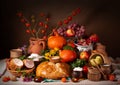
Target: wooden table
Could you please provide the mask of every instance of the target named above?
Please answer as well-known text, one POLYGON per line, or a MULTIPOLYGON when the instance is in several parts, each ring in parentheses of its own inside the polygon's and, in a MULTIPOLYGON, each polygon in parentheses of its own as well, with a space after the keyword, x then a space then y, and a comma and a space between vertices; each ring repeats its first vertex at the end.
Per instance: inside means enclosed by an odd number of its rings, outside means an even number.
MULTIPOLYGON (((0 79, 0 85, 120 85, 120 84, 116 83, 118 82, 108 81, 91 81, 87 79, 86 80, 82 80, 78 82, 74 83, 73 81, 72 83, 70 79, 69 81, 64 83, 59 80, 58 80, 54 82, 45 82, 37 83, 33 81, 29 82, 17 81, 12 82, 14 81, 3 82, 2 79, 2 77, 7 76, 9 76, 11 74, 6 70, 4 74, 0 79)), ((0 70, 1 70, 1 69, 0 68, 0 70)))

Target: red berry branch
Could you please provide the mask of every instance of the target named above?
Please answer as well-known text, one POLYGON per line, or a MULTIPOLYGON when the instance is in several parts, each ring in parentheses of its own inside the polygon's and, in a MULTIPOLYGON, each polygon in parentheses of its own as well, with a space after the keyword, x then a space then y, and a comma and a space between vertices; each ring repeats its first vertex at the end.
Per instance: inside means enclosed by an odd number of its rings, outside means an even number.
POLYGON ((39 34, 44 34, 44 36, 46 32, 45 32, 49 26, 48 27, 49 17, 46 17, 48 16, 43 13, 40 13, 39 19, 37 18, 36 20, 35 16, 31 16, 31 18, 29 19, 24 16, 22 12, 18 12, 17 14, 20 19, 20 20, 24 25, 26 29, 26 31, 27 33, 32 35, 33 37, 38 38, 39 38, 39 34), (43 19, 40 18, 44 18, 44 22, 43 20, 42 22, 43 19))
MULTIPOLYGON (((30 19, 24 16, 22 12, 18 12, 17 14, 20 19, 20 20, 24 25, 26 29, 26 33, 30 34, 33 36, 31 37, 39 38, 39 34, 43 34, 45 36, 46 35, 47 37, 46 32, 47 34, 47 29, 50 28, 48 24, 48 23, 50 19, 50 17, 49 17, 43 13, 40 13, 39 18, 35 18, 35 16, 31 16, 31 18, 30 19), (44 22, 43 19, 42 18, 44 18, 44 22)), ((65 18, 64 19, 59 21, 56 26, 55 29, 56 29, 61 26, 64 25, 66 25, 72 21, 73 17, 80 13, 80 8, 76 8, 78 9, 73 10, 70 15, 69 15, 65 18)))

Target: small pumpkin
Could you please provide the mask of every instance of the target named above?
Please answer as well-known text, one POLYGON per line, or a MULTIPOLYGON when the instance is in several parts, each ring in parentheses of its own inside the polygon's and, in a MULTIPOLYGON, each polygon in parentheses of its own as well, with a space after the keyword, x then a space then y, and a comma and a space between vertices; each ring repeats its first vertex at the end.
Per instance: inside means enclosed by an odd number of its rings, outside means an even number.
POLYGON ((66 39, 63 37, 57 34, 54 35, 49 37, 48 40, 48 47, 51 49, 56 48, 60 48, 61 49, 66 43, 66 39))
POLYGON ((59 53, 60 57, 62 62, 69 62, 74 61, 77 57, 77 55, 75 51, 73 50, 61 50, 59 53))

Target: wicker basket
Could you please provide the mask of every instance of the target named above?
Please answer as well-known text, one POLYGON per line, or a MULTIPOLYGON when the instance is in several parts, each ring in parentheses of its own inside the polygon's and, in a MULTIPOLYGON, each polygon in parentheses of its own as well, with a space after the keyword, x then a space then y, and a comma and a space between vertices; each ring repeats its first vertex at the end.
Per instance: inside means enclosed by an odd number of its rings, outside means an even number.
POLYGON ((87 76, 89 80, 94 81, 99 81, 101 78, 101 74, 97 69, 97 68, 90 67, 88 68, 88 72, 87 76))
POLYGON ((15 70, 11 70, 9 66, 9 63, 10 59, 7 59, 6 61, 7 69, 11 74, 17 77, 19 77, 24 73, 29 74, 34 71, 34 68, 28 69, 29 68, 25 68, 25 70, 21 70, 19 71, 15 70))
POLYGON ((102 60, 103 60, 103 64, 110 64, 112 62, 110 62, 108 57, 103 55, 102 53, 98 52, 94 51, 96 52, 92 52, 91 56, 89 57, 89 61, 93 58, 95 58, 97 56, 101 56, 102 60))
POLYGON ((18 71, 14 70, 10 70, 9 68, 6 69, 13 75, 17 77, 20 77, 23 73, 30 74, 32 71, 33 73, 34 68, 25 70, 18 71))
POLYGON ((96 58, 96 56, 101 56, 103 63, 102 64, 106 62, 106 60, 102 54, 98 52, 92 52, 91 56, 89 58, 89 63, 90 65, 90 60, 96 58))

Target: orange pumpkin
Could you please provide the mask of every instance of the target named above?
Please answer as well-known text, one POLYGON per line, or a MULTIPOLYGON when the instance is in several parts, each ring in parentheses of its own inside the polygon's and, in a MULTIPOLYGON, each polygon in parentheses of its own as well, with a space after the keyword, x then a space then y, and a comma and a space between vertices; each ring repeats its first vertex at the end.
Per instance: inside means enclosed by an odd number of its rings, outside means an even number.
POLYGON ((56 48, 60 48, 61 49, 66 43, 66 39, 63 37, 59 35, 54 35, 56 36, 50 36, 48 39, 48 47, 51 49, 56 48))

